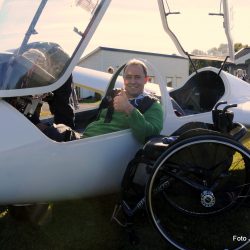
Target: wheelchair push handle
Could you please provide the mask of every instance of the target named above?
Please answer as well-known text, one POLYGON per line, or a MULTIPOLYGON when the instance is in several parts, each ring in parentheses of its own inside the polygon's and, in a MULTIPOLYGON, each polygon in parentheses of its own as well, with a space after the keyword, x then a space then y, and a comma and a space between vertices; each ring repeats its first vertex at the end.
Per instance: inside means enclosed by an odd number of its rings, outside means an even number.
POLYGON ((225 106, 222 112, 225 114, 225 112, 227 112, 229 108, 237 107, 237 104, 231 104, 226 106, 225 106))
POLYGON ((221 101, 219 102, 215 105, 214 110, 218 110, 218 107, 223 104, 227 104, 227 101, 221 101))
POLYGON ((225 101, 220 101, 222 102, 218 102, 215 107, 212 111, 212 116, 215 129, 223 133, 229 133, 229 132, 233 127, 233 122, 234 114, 233 112, 228 110, 229 109, 235 107, 237 107, 237 104, 234 104, 226 105, 222 110, 217 108, 223 104, 227 104, 227 102, 225 101))
MULTIPOLYGON (((227 101, 221 101, 219 102, 215 105, 215 106, 213 110, 218 110, 218 108, 220 105, 227 104, 227 101)), ((235 107, 237 107, 237 104, 232 104, 225 106, 223 110, 224 112, 230 108, 235 107)))

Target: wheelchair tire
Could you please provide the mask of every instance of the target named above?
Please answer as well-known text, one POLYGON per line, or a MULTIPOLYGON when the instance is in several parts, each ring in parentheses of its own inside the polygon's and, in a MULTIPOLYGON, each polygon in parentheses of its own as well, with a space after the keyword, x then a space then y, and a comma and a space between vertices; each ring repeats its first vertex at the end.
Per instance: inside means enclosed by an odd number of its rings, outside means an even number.
POLYGON ((250 244, 250 217, 246 207, 240 206, 250 192, 250 152, 241 144, 229 137, 216 133, 211 133, 206 135, 196 135, 179 140, 168 148, 159 158, 155 163, 153 171, 146 185, 146 206, 151 222, 155 228, 166 241, 170 243, 178 249, 187 250, 207 249, 211 250, 238 249, 245 249, 244 247, 250 244))

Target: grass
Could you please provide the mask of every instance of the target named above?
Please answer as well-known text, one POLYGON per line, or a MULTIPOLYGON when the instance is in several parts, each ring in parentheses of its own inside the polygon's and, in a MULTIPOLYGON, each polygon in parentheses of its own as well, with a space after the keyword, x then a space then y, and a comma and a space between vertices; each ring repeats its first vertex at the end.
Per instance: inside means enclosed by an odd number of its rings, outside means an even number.
MULTIPOLYGON (((101 101, 94 97, 90 97, 92 98, 85 98, 81 100, 79 100, 79 104, 80 108, 86 108, 91 107, 95 108, 99 106, 100 102, 101 101)), ((45 102, 44 102, 41 110, 40 117, 47 117, 52 116, 51 112, 50 112, 48 104, 45 102)))
MULTIPOLYGON (((134 246, 129 243, 128 236, 122 228, 109 220, 118 195, 110 195, 95 198, 53 203, 52 218, 50 222, 42 226, 38 226, 27 222, 14 220, 7 214, 0 219, 0 245, 2 250, 104 250, 164 250, 162 249, 174 250, 174 248, 160 238, 159 234, 153 229, 146 216, 137 216, 136 221, 135 228, 140 238, 140 243, 134 246)), ((237 219, 227 214, 222 218, 211 218, 202 222, 188 218, 188 229, 190 230, 186 235, 188 241, 199 243, 202 242, 209 246, 214 245, 216 242, 209 239, 216 236, 217 240, 223 237, 223 232, 221 236, 216 230, 217 227, 221 233, 221 227, 225 227, 225 234, 231 225, 233 225, 235 234, 240 235, 247 235, 236 227, 244 221, 244 227, 248 226, 249 230, 250 222, 248 208, 244 208, 246 211, 241 211, 240 218, 236 224, 232 223, 237 219)), ((175 223, 180 220, 186 220, 177 216, 173 212, 168 223, 175 223)), ((178 232, 188 230, 185 226, 177 229, 178 232)), ((204 249, 210 250, 215 249, 221 249, 209 247, 204 249)))
POLYGON ((246 148, 250 149, 250 130, 248 130, 248 136, 246 140, 244 142, 243 140, 243 144, 246 148))
POLYGON ((79 100, 79 103, 96 103, 100 102, 100 97, 99 99, 95 97, 89 97, 87 98, 86 98, 79 100))
POLYGON ((50 222, 42 226, 37 226, 26 222, 13 220, 7 213, 4 217, 0 219, 0 243, 1 249, 8 250, 76 250, 84 249, 85 250, 97 250, 102 249, 113 250, 135 250, 166 249, 166 244, 159 237, 145 218, 138 223, 137 228, 140 228, 140 238, 144 240, 137 246, 130 245, 127 235, 121 227, 116 224, 110 222, 111 216, 117 196, 115 195, 109 195, 95 198, 54 203, 52 211, 52 218, 50 222))

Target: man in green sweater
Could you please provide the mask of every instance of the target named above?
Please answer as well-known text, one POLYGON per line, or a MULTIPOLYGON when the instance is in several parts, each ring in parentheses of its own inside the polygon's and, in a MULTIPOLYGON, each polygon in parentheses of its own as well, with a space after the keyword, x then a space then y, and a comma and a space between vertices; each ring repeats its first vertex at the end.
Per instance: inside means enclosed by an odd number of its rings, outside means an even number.
POLYGON ((124 87, 113 100, 113 107, 114 111, 111 120, 108 122, 106 121, 108 109, 103 109, 98 120, 89 124, 84 132, 83 137, 87 137, 99 135, 118 131, 130 128, 133 134, 138 141, 145 144, 146 139, 151 136, 158 135, 163 127, 163 114, 162 107, 158 100, 144 91, 144 85, 148 82, 147 67, 142 61, 135 59, 131 59, 125 66, 123 71, 124 87))

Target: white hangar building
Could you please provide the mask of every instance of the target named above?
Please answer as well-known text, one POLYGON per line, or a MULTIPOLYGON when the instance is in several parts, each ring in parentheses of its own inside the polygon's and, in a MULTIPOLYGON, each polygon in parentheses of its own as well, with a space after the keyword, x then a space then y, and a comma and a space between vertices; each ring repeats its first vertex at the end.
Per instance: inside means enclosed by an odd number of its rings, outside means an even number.
MULTIPOLYGON (((113 67, 115 70, 125 63, 129 60, 135 58, 139 59, 141 58, 146 60, 150 62, 157 70, 166 81, 166 86, 172 87, 176 88, 181 86, 183 81, 189 74, 189 63, 188 59, 180 56, 174 55, 169 55, 137 51, 104 47, 99 47, 79 60, 78 66, 106 72, 109 67, 113 67)), ((155 76, 153 72, 149 69, 150 82, 154 82, 155 76)))

